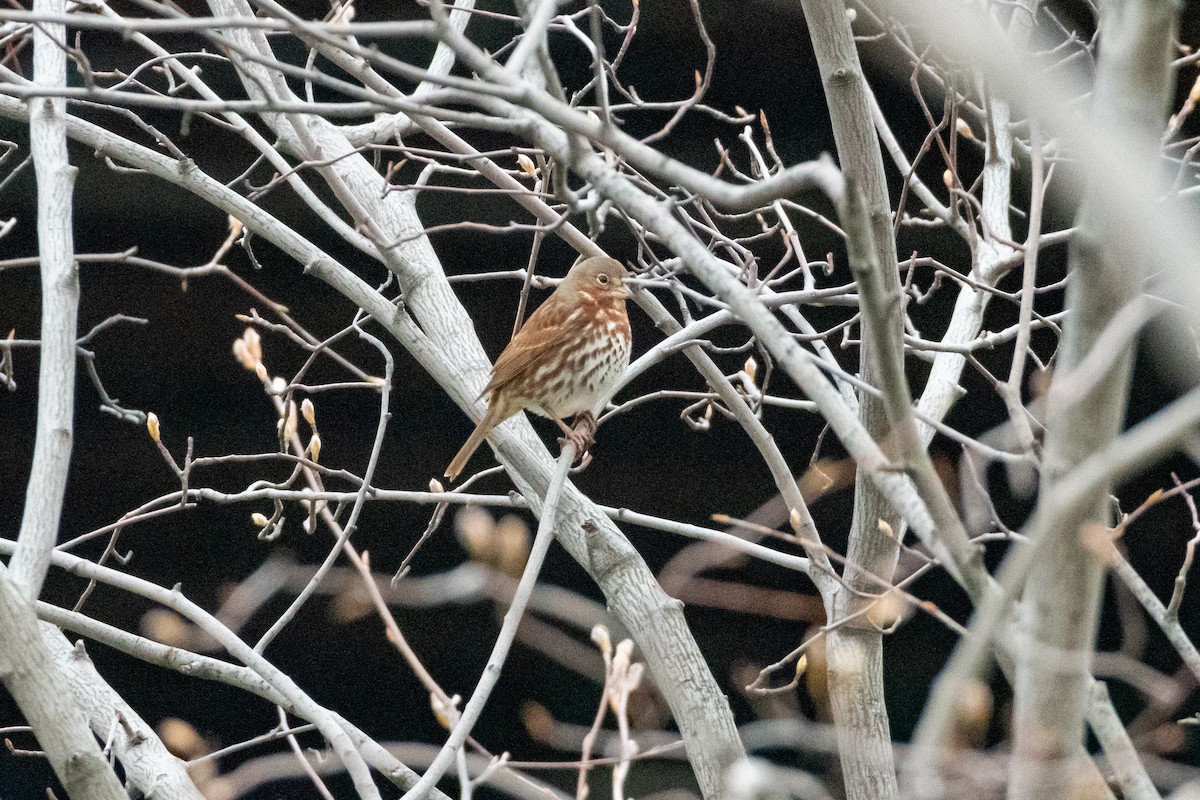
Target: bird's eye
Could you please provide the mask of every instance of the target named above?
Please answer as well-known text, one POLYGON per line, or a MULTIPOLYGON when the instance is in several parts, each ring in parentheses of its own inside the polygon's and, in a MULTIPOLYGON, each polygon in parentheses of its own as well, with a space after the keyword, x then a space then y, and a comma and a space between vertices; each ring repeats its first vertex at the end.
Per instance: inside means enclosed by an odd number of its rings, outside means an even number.
POLYGON ((602 284, 609 284, 609 277, 605 274, 601 274, 597 276, 598 282, 602 284))

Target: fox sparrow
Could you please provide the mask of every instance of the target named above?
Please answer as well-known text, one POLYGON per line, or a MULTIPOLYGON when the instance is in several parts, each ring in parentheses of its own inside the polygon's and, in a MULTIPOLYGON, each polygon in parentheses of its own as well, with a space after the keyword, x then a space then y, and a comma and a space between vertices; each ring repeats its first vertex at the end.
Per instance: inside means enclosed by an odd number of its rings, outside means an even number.
POLYGON ((582 453, 590 443, 596 425, 591 409, 616 386, 628 364, 631 346, 631 332, 626 311, 625 267, 608 257, 591 257, 576 263, 548 299, 534 312, 496 360, 491 377, 480 396, 490 395, 487 413, 445 471, 446 478, 454 480, 493 428, 523 409, 554 419, 582 453), (581 424, 572 429, 562 420, 574 415, 581 424))

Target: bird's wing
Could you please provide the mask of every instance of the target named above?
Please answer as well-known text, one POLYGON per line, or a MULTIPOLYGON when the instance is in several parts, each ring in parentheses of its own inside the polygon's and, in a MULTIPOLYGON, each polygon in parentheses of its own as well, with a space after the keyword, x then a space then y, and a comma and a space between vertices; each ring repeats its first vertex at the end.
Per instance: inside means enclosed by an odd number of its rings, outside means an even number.
POLYGON ((563 307, 548 300, 532 314, 496 360, 491 378, 479 397, 495 392, 526 372, 529 368, 559 346, 567 336, 566 317, 563 307))

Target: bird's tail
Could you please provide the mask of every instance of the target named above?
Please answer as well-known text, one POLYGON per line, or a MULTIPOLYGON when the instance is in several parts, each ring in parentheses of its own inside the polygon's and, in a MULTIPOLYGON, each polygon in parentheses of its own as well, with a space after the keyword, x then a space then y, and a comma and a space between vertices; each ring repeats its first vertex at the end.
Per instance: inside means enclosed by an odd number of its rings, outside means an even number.
POLYGON ((455 480, 465 467, 472 456, 491 431, 495 424, 488 414, 478 424, 466 442, 453 459, 445 472, 445 477, 451 481, 455 480))

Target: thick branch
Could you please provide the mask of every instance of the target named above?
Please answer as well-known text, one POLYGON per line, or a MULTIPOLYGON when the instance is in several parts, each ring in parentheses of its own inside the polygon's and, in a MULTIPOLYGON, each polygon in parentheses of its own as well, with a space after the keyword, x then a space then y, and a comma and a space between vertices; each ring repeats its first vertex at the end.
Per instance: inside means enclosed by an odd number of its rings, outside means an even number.
MULTIPOLYGON (((190 677, 219 682, 251 693, 303 719, 307 719, 288 695, 278 691, 253 669, 156 642, 98 621, 79 613, 40 602, 36 605, 38 616, 53 625, 82 635, 150 664, 177 671, 190 677)), ((329 712, 344 730, 369 764, 403 790, 415 785, 419 776, 385 751, 382 747, 339 715, 329 712)), ((130 781, 148 797, 155 786, 166 787, 175 782, 169 763, 138 760, 134 763, 130 781)), ((112 691, 90 666, 86 669, 68 670, 72 692, 103 697, 112 691)), ((51 652, 73 658, 75 651, 59 631, 54 633, 61 642, 50 642, 47 627, 41 629, 51 652)), ((447 800, 445 795, 435 790, 431 795, 437 800, 447 800)), ((60 566, 70 566, 63 553, 58 556, 60 566)), ((122 708, 115 700, 110 710, 122 708)), ((101 572, 96 579, 103 581, 106 576, 101 572)), ((106 735, 112 726, 105 726, 106 735)), ((132 577, 135 582, 148 583, 132 577)))
POLYGON ((138 790, 143 796, 173 800, 202 800, 203 796, 190 778, 183 762, 170 753, 154 731, 98 673, 80 642, 73 646, 56 626, 43 623, 39 627, 44 644, 67 683, 76 707, 84 714, 94 734, 107 740, 113 753, 121 763, 128 784, 138 790))
MULTIPOLYGON (((863 316, 859 371, 866 382, 890 393, 902 393, 905 407, 910 401, 907 385, 888 385, 888 371, 880 367, 898 362, 903 376, 903 320, 892 218, 882 155, 872 120, 868 90, 844 3, 840 0, 802 0, 803 9, 824 87, 839 158, 847 183, 844 209, 853 206, 857 231, 847 230, 852 262, 869 270, 894 313, 863 316), (892 352, 879 352, 881 345, 892 352)), ((847 625, 833 630, 827 644, 830 695, 839 737, 841 762, 847 795, 852 800, 888 800, 898 792, 882 678, 882 634, 870 626, 847 625)), ((859 613, 879 587, 872 576, 889 584, 896 566, 901 518, 866 469, 857 473, 844 579, 847 585, 837 590, 833 604, 833 620, 859 613)), ((880 399, 866 394, 860 398, 859 419, 869 435, 882 442, 891 424, 880 399)), ((849 222, 842 213, 844 228, 849 222)))
POLYGON ((37 618, 30 603, 25 600, 5 567, 0 566, 0 650, 0 679, 31 726, 54 771, 71 797, 83 800, 127 800, 127 796, 74 702, 70 687, 39 634, 37 618))
MULTIPOLYGON (((79 286, 74 257, 71 207, 75 169, 68 162, 65 99, 29 98, 31 149, 37 180, 37 223, 42 299, 37 431, 17 551, 11 563, 12 578, 27 599, 37 599, 48 567, 50 551, 56 543, 72 445, 77 321, 79 286)), ((34 86, 52 89, 66 85, 65 31, 62 25, 46 24, 34 28, 34 86)), ((64 13, 66 0, 35 0, 34 13, 64 13)))
MULTIPOLYGON (((1085 525, 1110 523, 1109 486, 1101 485, 1072 513, 1055 519, 1052 528, 1033 527, 1029 533, 1034 542, 1044 541, 1041 555, 1032 565, 1022 606, 1023 635, 1018 637, 1014 719, 1015 749, 1009 798, 1060 798, 1070 791, 1090 700, 1090 674, 1105 566, 1081 535, 1085 525), (1047 660, 1046 652, 1058 652, 1058 659, 1047 660)), ((1055 382, 1050 392, 1041 497, 1053 497, 1068 471, 1117 436, 1122 426, 1133 358, 1128 348, 1112 359, 1112 368, 1077 402, 1063 408, 1061 385, 1084 379, 1077 370, 1122 308, 1136 297, 1137 285, 1126 273, 1145 274, 1150 271, 1140 263, 1114 262, 1107 244, 1119 227, 1110 217, 1108 191, 1093 183, 1086 189, 1071 250, 1066 319, 1055 382)), ((1104 43, 1099 62, 1093 118, 1117 129, 1129 149, 1148 156, 1158 151, 1158 137, 1171 83, 1169 65, 1178 9, 1170 1, 1106 3, 1101 20, 1104 43)))

